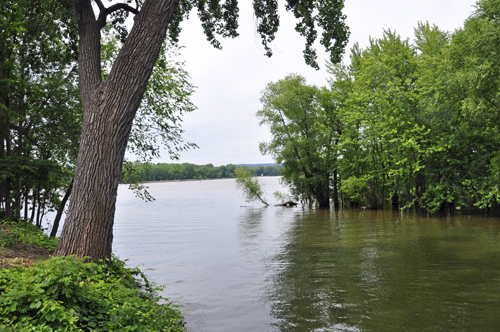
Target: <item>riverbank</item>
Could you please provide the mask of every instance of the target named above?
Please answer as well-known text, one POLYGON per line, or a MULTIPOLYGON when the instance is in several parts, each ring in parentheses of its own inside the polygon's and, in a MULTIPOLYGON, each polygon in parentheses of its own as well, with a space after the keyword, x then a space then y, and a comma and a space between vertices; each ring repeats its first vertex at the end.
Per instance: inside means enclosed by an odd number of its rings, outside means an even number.
POLYGON ((109 261, 98 264, 90 263, 75 257, 53 257, 52 255, 58 243, 58 239, 50 239, 37 228, 31 224, 23 222, 7 222, 0 219, 0 331, 57 331, 61 330, 82 331, 122 331, 185 331, 182 314, 175 305, 157 294, 162 289, 154 286, 143 272, 137 268, 127 268, 124 261, 112 256, 109 261))

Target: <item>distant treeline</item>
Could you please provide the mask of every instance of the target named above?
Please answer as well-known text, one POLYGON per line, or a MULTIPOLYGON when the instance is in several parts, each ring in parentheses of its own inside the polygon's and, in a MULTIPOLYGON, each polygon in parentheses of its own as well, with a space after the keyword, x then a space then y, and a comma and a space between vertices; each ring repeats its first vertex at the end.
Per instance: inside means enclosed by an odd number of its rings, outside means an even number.
POLYGON ((235 177, 235 169, 239 167, 247 167, 254 176, 279 176, 281 167, 277 165, 257 166, 236 165, 232 164, 224 165, 216 167, 211 164, 201 165, 196 165, 188 163, 179 164, 169 163, 161 163, 155 164, 147 162, 145 163, 134 162, 128 163, 128 167, 124 167, 124 171, 122 172, 121 183, 126 183, 128 177, 123 173, 132 171, 136 175, 135 179, 141 182, 148 181, 178 180, 189 179, 207 179, 230 178, 235 177))

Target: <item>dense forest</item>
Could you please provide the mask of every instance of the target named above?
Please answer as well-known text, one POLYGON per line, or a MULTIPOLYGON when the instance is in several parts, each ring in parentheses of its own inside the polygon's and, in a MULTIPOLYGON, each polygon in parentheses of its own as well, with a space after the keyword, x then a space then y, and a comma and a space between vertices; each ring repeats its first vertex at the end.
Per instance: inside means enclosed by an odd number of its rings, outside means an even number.
MULTIPOLYGON (((228 164, 216 167, 211 164, 203 165, 196 165, 188 163, 177 164, 173 163, 159 163, 155 164, 147 162, 143 163, 136 162, 131 164, 134 173, 138 176, 133 178, 141 182, 152 181, 195 179, 209 179, 234 178, 236 168, 241 167, 247 168, 253 176, 280 176, 280 166, 272 165, 253 166, 228 164)), ((124 183, 130 182, 125 172, 131 168, 125 167, 122 173, 121 182, 124 183)))
POLYGON ((412 208, 432 212, 462 209, 497 208, 500 202, 499 186, 500 182, 500 63, 497 58, 500 51, 500 8, 497 1, 479 1, 476 12, 467 19, 464 26, 452 33, 441 31, 438 27, 423 23, 416 26, 414 40, 404 39, 389 29, 381 39, 371 39, 366 50, 354 45, 349 65, 330 65, 329 85, 324 87, 308 85, 305 78, 298 75, 290 75, 280 81, 269 83, 261 97, 262 108, 257 114, 261 124, 270 128, 273 140, 260 144, 261 152, 272 156, 282 167, 283 182, 289 186, 296 197, 318 202, 320 206, 339 205, 372 208, 412 208))

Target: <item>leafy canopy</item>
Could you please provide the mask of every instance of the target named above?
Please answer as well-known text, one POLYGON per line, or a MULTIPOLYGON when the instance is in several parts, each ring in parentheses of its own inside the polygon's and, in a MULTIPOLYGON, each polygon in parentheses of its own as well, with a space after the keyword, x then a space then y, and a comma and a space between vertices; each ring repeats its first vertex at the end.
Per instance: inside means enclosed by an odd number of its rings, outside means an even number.
MULTIPOLYGON (((286 0, 285 9, 293 13, 297 21, 295 29, 305 40, 304 58, 306 63, 312 67, 318 69, 317 56, 314 44, 318 36, 318 32, 321 31, 320 43, 330 55, 331 63, 336 63, 340 61, 349 37, 349 30, 345 23, 346 16, 342 13, 344 6, 344 0, 286 0)), ((207 39, 215 48, 222 49, 221 43, 216 36, 235 38, 239 35, 237 31, 239 14, 238 0, 180 0, 176 11, 169 25, 169 35, 174 42, 178 42, 178 38, 181 30, 180 23, 187 18, 192 10, 196 10, 207 39)), ((256 20, 256 29, 261 38, 265 51, 266 56, 272 56, 270 45, 274 40, 279 25, 278 0, 253 0, 253 7, 256 20)), ((125 20, 129 13, 137 13, 138 8, 127 7, 127 10, 113 12, 111 22, 116 29, 115 33, 121 40, 125 40, 127 33, 125 25, 125 20)), ((140 5, 142 1, 135 2, 140 5)), ((130 4, 131 0, 125 1, 130 4)))

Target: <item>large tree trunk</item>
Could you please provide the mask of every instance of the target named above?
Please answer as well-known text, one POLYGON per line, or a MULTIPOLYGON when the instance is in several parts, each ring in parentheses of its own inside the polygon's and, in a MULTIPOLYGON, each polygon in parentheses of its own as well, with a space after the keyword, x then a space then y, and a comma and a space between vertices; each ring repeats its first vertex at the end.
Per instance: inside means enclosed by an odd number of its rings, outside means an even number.
POLYGON ((330 206, 329 197, 323 192, 316 194, 316 199, 320 208, 329 208, 330 206))
POLYGON ((90 0, 79 0, 76 5, 79 16, 79 64, 80 84, 84 114, 79 152, 77 160, 74 182, 68 212, 56 255, 66 255, 89 256, 95 261, 108 257, 112 253, 113 226, 118 183, 126 147, 133 121, 166 34, 167 27, 178 4, 178 0, 145 0, 140 13, 134 18, 134 25, 111 70, 108 78, 105 82, 101 82, 100 53, 100 31, 92 9, 90 0))
POLYGON ((330 206, 330 198, 329 191, 330 193, 329 186, 329 173, 326 177, 325 183, 322 183, 316 188, 315 193, 315 197, 318 203, 320 208, 329 208, 330 206))

